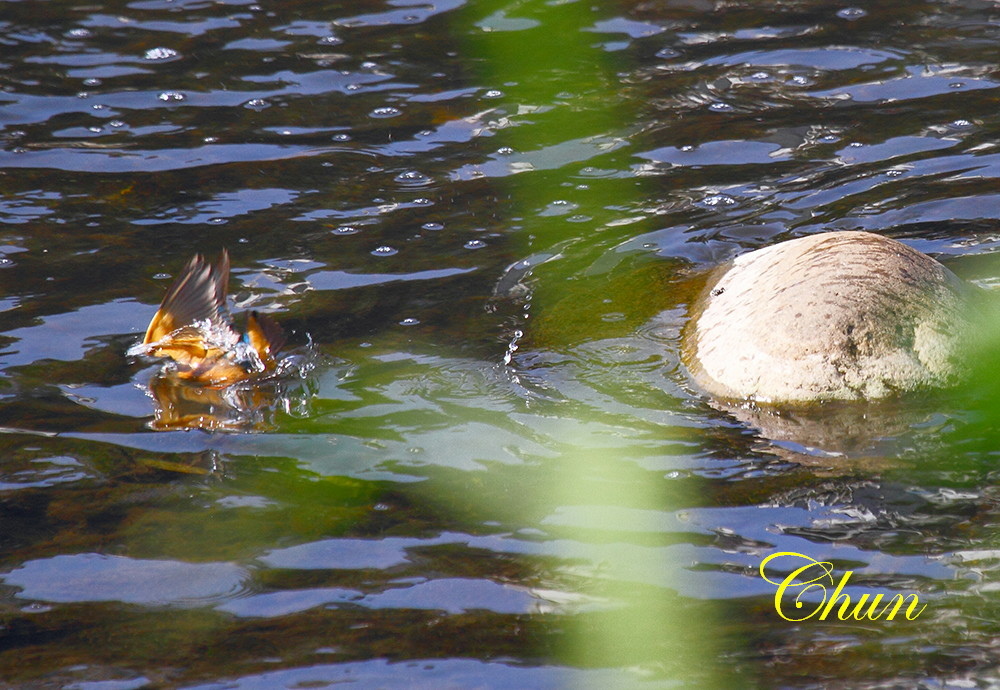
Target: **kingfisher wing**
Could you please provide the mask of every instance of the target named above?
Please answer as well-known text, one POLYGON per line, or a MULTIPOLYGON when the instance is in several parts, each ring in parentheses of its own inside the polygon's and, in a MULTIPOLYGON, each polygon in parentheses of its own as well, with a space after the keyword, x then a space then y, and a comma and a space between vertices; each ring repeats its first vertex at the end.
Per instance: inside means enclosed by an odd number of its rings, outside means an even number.
POLYGON ((272 369, 275 365, 274 357, 286 342, 286 337, 282 328, 275 320, 265 314, 254 311, 247 316, 247 339, 250 345, 257 353, 266 370, 272 369))
POLYGON ((201 255, 195 255, 186 265, 178 277, 168 290, 158 310, 150 322, 143 340, 144 344, 158 341, 181 328, 203 320, 229 328, 229 315, 226 306, 230 268, 228 252, 224 249, 215 263, 211 264, 201 255))

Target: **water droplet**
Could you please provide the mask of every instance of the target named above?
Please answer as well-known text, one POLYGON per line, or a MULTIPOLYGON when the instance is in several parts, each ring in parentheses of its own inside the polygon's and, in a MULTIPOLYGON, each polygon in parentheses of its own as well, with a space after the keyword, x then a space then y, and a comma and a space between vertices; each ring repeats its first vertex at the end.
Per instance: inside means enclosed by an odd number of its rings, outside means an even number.
POLYGON ((662 59, 670 59, 678 57, 681 53, 679 51, 673 48, 669 47, 664 47, 655 53, 655 56, 662 59))
POLYGON ((712 207, 727 206, 731 206, 736 205, 737 201, 733 197, 722 194, 716 194, 714 195, 710 195, 704 198, 701 203, 706 206, 712 207))
POLYGON ((179 56, 178 52, 170 48, 162 47, 158 47, 148 50, 144 55, 144 59, 157 61, 173 59, 179 56))
POLYGON ((505 94, 501 91, 496 89, 490 89, 484 93, 484 98, 500 98, 505 94))
POLYGON ((370 117, 377 118, 388 118, 395 117, 401 114, 401 110, 392 106, 383 106, 371 110, 370 117))
POLYGON ((440 223, 434 222, 428 222, 421 225, 422 229, 430 231, 438 231, 443 229, 444 225, 440 223))
POLYGON ((340 226, 332 230, 333 234, 340 235, 350 235, 359 233, 360 229, 354 226, 340 226))
POLYGON ((98 86, 102 84, 101 80, 97 78, 88 78, 83 80, 83 85, 90 87, 98 86))
POLYGON ((177 102, 185 100, 185 95, 179 92, 171 91, 167 91, 159 94, 158 99, 165 102, 177 102))
POLYGON ((464 248, 472 250, 479 249, 483 248, 487 246, 485 242, 477 239, 468 241, 464 244, 464 248))
POLYGON ((420 324, 420 320, 412 317, 406 317, 398 323, 403 326, 414 326, 420 324))
POLYGON ((406 186, 423 186, 428 184, 433 181, 430 177, 418 171, 411 171, 413 170, 400 173, 394 178, 396 182, 406 186))
POLYGON ((731 112, 735 109, 731 105, 723 102, 712 102, 708 107, 710 111, 715 112, 731 112))
POLYGON ((245 108, 253 110, 259 112, 270 107, 271 105, 267 100, 260 98, 255 98, 246 102, 244 105, 245 108))
POLYGON ((863 9, 856 7, 848 7, 837 11, 836 16, 845 20, 853 21, 867 16, 867 12, 863 9))
POLYGON ((392 256, 398 253, 398 250, 390 246, 383 245, 374 249, 371 253, 372 255, 385 257, 386 256, 392 256))

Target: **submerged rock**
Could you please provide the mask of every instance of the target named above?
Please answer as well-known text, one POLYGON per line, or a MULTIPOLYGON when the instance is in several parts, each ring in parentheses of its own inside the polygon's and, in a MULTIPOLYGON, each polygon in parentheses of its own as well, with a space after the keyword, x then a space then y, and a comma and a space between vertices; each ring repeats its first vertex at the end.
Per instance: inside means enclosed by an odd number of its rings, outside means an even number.
POLYGON ((816 402, 826 400, 874 400, 905 392, 944 387, 960 382, 966 374, 972 325, 971 303, 975 290, 934 259, 896 240, 865 232, 829 232, 796 239, 745 254, 717 270, 693 306, 683 337, 683 359, 696 383, 711 395, 724 400, 772 404, 816 402))

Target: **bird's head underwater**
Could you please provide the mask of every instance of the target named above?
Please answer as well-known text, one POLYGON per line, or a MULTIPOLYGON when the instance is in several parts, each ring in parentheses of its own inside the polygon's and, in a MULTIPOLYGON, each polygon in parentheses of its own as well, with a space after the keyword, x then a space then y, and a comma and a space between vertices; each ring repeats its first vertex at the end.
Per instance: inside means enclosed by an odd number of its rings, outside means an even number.
POLYGON ((224 249, 215 263, 210 263, 200 254, 192 258, 168 290, 147 329, 142 342, 131 348, 128 354, 172 359, 171 367, 176 376, 198 385, 220 387, 267 376, 275 371, 277 366, 276 355, 285 342, 285 336, 280 326, 266 314, 248 312, 245 331, 241 333, 234 326, 226 304, 230 271, 229 255, 224 249))

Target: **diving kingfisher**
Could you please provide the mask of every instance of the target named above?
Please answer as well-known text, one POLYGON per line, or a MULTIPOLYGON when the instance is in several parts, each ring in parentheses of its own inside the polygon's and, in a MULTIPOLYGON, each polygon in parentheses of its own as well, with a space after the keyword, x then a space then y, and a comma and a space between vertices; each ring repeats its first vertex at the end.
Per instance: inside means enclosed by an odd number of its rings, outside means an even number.
POLYGON ((277 367, 276 355, 285 342, 285 336, 280 326, 267 315, 253 311, 247 313, 246 332, 240 333, 235 329, 226 304, 230 271, 229 253, 224 248, 215 263, 211 264, 200 254, 194 256, 168 290, 147 329, 142 342, 129 349, 128 354, 168 358, 174 361, 172 368, 178 377, 202 385, 219 388, 272 373, 277 367))

